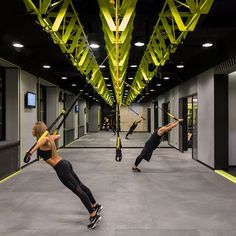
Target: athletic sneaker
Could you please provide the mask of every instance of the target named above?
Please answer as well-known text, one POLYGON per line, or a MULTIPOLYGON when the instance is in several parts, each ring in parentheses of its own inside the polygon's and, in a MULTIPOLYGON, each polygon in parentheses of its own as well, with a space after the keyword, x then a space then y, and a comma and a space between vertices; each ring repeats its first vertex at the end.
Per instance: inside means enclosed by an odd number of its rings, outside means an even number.
POLYGON ((98 204, 94 207, 94 211, 95 210, 97 214, 99 214, 103 208, 103 206, 98 204))
POLYGON ((132 171, 135 172, 141 172, 141 170, 140 169, 136 167, 132 167, 132 171))
POLYGON ((90 229, 94 229, 96 226, 96 224, 103 218, 99 215, 97 213, 94 217, 90 217, 89 219, 91 223, 87 226, 89 230, 90 229))

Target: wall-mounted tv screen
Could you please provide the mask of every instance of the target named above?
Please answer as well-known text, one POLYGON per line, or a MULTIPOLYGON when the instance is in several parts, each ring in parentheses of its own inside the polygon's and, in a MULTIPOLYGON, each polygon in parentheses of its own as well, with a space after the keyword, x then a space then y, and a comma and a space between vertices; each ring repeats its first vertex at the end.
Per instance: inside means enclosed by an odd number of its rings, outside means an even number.
POLYGON ((25 108, 35 108, 36 106, 36 94, 32 92, 26 92, 25 97, 25 108))
POLYGON ((79 111, 79 105, 75 105, 75 112, 78 113, 79 111))

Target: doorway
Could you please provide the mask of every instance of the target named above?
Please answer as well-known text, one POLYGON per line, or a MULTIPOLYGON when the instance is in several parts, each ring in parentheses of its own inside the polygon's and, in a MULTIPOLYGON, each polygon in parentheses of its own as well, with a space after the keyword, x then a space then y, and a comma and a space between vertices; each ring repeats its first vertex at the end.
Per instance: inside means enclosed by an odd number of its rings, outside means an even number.
POLYGON ((180 137, 180 151, 184 152, 185 151, 190 151, 193 159, 197 160, 197 121, 198 103, 197 96, 196 94, 184 98, 180 98, 179 103, 179 110, 180 118, 184 118, 184 121, 180 127, 180 133, 179 131, 180 137))

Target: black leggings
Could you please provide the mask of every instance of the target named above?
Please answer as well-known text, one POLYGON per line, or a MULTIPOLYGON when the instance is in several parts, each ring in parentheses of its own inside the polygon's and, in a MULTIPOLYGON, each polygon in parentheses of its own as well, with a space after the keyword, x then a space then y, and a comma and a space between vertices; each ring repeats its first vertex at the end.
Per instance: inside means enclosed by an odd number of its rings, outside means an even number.
POLYGON ((55 170, 58 176, 62 183, 80 198, 82 202, 89 212, 91 214, 94 210, 91 204, 95 204, 96 202, 91 192, 88 187, 87 187, 81 182, 76 174, 73 170, 71 163, 69 161, 62 159, 64 160, 59 161, 54 167, 55 170))

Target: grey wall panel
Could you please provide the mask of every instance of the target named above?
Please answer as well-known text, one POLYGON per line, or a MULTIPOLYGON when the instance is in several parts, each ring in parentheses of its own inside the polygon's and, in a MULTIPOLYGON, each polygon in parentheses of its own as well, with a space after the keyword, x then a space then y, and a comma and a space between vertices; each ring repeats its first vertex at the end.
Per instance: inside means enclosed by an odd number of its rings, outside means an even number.
MULTIPOLYGON (((170 113, 176 116, 177 117, 179 117, 179 87, 175 87, 175 88, 170 90, 170 113)), ((169 143, 173 146, 177 148, 179 148, 179 129, 180 128, 176 127, 169 133, 169 143)), ((170 120, 173 121, 173 119, 170 120)))
MULTIPOLYGON (((80 108, 79 117, 79 127, 83 127, 83 133, 86 134, 86 123, 87 117, 85 116, 87 116, 86 112, 87 112, 86 102, 85 101, 81 99, 80 101, 79 99, 79 110, 80 108)), ((81 137, 81 134, 78 135, 81 137)))
POLYGON ((46 91, 46 111, 47 117, 46 115, 47 120, 47 124, 49 125, 55 120, 58 115, 59 111, 58 110, 58 97, 59 91, 58 93, 58 88, 56 88, 48 87, 46 91))
POLYGON ((197 78, 193 78, 189 80, 179 86, 179 96, 180 98, 189 96, 197 93, 197 78))
POLYGON ((6 122, 6 140, 13 140, 15 141, 20 139, 19 134, 19 83, 19 69, 15 68, 13 69, 6 69, 6 122))
POLYGON ((229 87, 228 85, 229 91, 229 133, 229 165, 236 165, 236 108, 235 110, 236 104, 236 72, 229 74, 229 87))
POLYGON ((95 104, 93 104, 88 111, 89 111, 88 114, 89 132, 97 132, 98 130, 98 113, 99 105, 95 104))
POLYGON ((214 169, 214 73, 213 68, 197 76, 197 82, 198 104, 198 160, 208 165, 214 169))
MULTIPOLYGON (((24 97, 26 92, 28 91, 32 92, 37 93, 37 78, 31 74, 25 71, 21 70, 20 77, 20 116, 21 124, 20 128, 21 136, 20 140, 21 142, 21 159, 23 159, 24 155, 35 142, 35 138, 32 135, 32 128, 37 120, 37 106, 36 104, 36 108, 30 109, 28 109, 24 108, 24 97)), ((36 159, 36 154, 34 153, 31 159, 32 160, 36 159)), ((22 160, 21 162, 23 164, 24 164, 22 160)))

